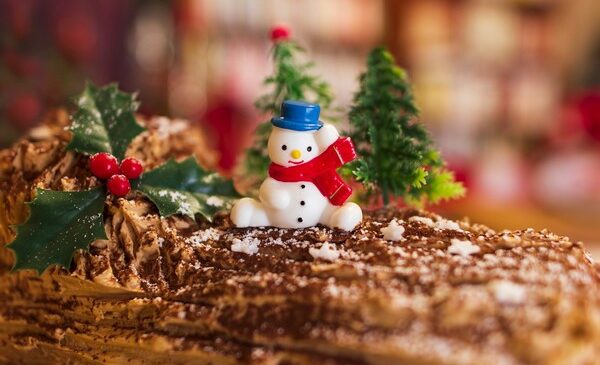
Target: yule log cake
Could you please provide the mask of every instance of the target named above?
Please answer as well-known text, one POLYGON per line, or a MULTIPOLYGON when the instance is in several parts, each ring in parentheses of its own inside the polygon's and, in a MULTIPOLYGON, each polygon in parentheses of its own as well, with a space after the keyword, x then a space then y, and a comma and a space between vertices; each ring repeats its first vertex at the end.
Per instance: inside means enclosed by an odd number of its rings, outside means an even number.
MULTIPOLYGON (((31 270, 11 272, 14 258, 11 249, 0 248, 0 364, 486 364, 600 364, 600 273, 582 244, 546 231, 525 230, 496 232, 482 225, 453 221, 419 210, 386 210, 366 214, 362 224, 351 233, 320 227, 301 229, 233 228, 226 211, 210 223, 199 216, 195 220, 182 215, 161 218, 155 205, 136 192, 121 198, 108 198, 103 218, 108 239, 94 241, 89 250, 77 252, 68 271, 55 266, 38 275, 31 270)), ((38 188, 69 191, 91 188, 100 184, 87 170, 87 158, 65 150, 70 136, 64 129, 68 122, 65 112, 57 112, 27 138, 0 153, 0 239, 3 246, 14 239, 14 225, 27 219, 27 205, 38 188)), ((134 140, 127 153, 143 161, 147 167, 160 165, 169 158, 195 154, 202 165, 214 163, 214 156, 208 155, 201 133, 179 121, 137 118, 148 129, 134 140)))

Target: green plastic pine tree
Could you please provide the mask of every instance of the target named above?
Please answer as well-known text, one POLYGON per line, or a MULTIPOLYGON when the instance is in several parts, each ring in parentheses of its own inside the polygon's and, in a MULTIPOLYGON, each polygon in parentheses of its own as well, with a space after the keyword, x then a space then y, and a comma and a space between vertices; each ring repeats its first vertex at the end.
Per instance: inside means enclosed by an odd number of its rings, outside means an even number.
POLYGON ((365 185, 368 197, 380 195, 385 205, 401 197, 407 204, 419 206, 426 202, 436 203, 442 200, 464 196, 465 189, 461 183, 455 181, 454 174, 445 168, 445 164, 439 153, 434 147, 426 129, 418 120, 418 112, 405 71, 396 65, 392 55, 385 48, 377 47, 369 54, 367 62, 367 71, 360 76, 360 88, 354 98, 354 102, 349 114, 351 130, 350 135, 356 146, 360 158, 349 166, 349 170, 357 180, 365 185))
POLYGON ((313 62, 303 63, 298 58, 305 51, 297 43, 289 38, 289 29, 280 26, 272 28, 271 37, 273 41, 272 56, 274 67, 274 72, 264 80, 264 84, 270 87, 271 91, 259 97, 255 102, 255 106, 261 114, 269 117, 266 121, 260 124, 256 130, 254 143, 246 152, 244 168, 247 174, 259 181, 265 179, 270 160, 267 154, 267 144, 271 129, 270 118, 279 116, 281 103, 287 99, 302 100, 319 104, 324 111, 331 106, 333 95, 329 85, 318 77, 310 73, 313 66, 313 62))

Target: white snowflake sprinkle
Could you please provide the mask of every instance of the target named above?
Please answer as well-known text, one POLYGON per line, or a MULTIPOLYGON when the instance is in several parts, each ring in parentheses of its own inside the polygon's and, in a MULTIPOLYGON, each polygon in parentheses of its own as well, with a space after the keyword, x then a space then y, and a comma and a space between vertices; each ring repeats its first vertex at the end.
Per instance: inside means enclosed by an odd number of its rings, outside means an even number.
POLYGON ((209 184, 213 183, 217 178, 218 175, 216 173, 212 173, 207 175, 202 178, 202 182, 209 184))
POLYGON ((224 203, 223 199, 220 198, 215 196, 210 196, 212 197, 207 198, 206 203, 211 206, 216 207, 222 207, 224 203))
POLYGON ((419 222, 424 224, 430 227, 434 227, 434 223, 432 219, 430 218, 418 216, 413 216, 408 219, 411 222, 419 222))
POLYGON ((435 228, 442 230, 451 230, 462 231, 462 230, 457 222, 440 218, 439 220, 435 222, 435 228))
POLYGON ((385 240, 395 241, 399 240, 403 238, 403 234, 405 231, 405 227, 399 224, 398 220, 394 218, 390 221, 388 225, 380 230, 385 240))
POLYGON ((453 238, 451 241, 451 245, 448 247, 448 251, 450 254, 454 254, 462 256, 467 257, 471 255, 480 251, 480 247, 474 244, 470 241, 465 241, 453 238))
POLYGON ((258 245, 260 242, 257 238, 248 237, 241 240, 235 237, 232 241, 231 250, 235 252, 246 253, 244 254, 253 255, 259 251, 258 245))
POLYGON ((328 261, 334 261, 338 259, 340 255, 339 251, 333 245, 328 242, 324 242, 322 246, 318 249, 314 248, 309 248, 309 253, 312 257, 316 259, 320 259, 328 261))
POLYGON ((494 291, 494 295, 499 302, 505 304, 519 304, 523 303, 526 298, 527 293, 525 287, 519 284, 517 284, 511 281, 503 280, 492 282, 492 287, 494 291))
POLYGON ((413 216, 408 219, 409 221, 414 222, 419 222, 428 226, 435 229, 444 230, 453 230, 462 231, 462 230, 457 222, 441 218, 434 222, 431 218, 418 216, 413 216))

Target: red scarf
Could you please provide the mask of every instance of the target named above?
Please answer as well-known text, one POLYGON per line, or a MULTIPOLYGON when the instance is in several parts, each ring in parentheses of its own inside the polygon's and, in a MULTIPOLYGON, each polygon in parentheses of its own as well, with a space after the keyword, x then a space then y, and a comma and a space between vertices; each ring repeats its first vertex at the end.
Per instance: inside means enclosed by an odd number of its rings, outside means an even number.
POLYGON ((297 182, 304 181, 311 182, 316 185, 320 192, 334 205, 341 205, 348 199, 352 192, 351 187, 344 182, 336 172, 336 169, 356 158, 356 153, 350 137, 340 137, 322 153, 313 159, 303 164, 287 167, 273 163, 270 164, 268 173, 273 179, 284 182, 297 182))

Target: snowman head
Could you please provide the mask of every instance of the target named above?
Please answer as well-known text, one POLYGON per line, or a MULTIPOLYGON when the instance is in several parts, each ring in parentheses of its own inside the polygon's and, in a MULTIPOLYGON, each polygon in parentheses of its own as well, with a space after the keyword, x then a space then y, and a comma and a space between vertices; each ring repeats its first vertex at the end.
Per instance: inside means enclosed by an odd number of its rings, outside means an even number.
POLYGON ((319 105, 296 101, 287 100, 283 102, 281 109, 281 116, 272 119, 273 129, 268 142, 268 151, 270 159, 275 163, 287 167, 297 165, 311 160, 321 153, 315 137, 315 132, 321 128, 323 124, 319 119, 320 109, 319 105))
POLYGON ((321 153, 319 146, 316 140, 314 131, 308 131, 302 132, 285 129, 274 126, 268 141, 268 152, 270 159, 275 163, 287 167, 298 165, 302 163, 310 161, 321 153))

